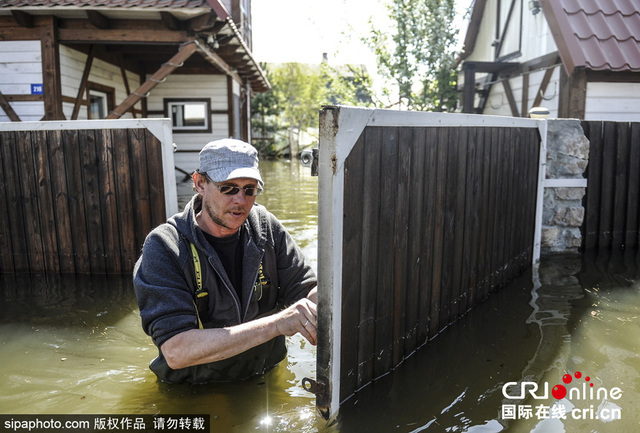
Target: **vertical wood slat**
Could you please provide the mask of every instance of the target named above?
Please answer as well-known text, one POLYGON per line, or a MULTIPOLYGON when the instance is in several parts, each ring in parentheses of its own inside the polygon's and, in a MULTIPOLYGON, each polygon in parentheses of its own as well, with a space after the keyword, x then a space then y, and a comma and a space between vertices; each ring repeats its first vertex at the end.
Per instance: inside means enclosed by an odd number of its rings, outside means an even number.
POLYGON ((341 399, 348 398, 351 394, 387 372, 468 310, 529 265, 532 252, 539 139, 537 129, 517 129, 508 133, 500 128, 458 128, 378 127, 368 126, 359 138, 345 163, 344 174, 344 202, 341 353, 341 399), (509 209, 511 201, 518 204, 509 209))
POLYGON ((30 272, 99 274, 131 272, 145 236, 152 227, 164 221, 166 209, 164 198, 161 143, 154 135, 142 128, 127 131, 109 130, 62 130, 8 131, 0 132, 0 202, 2 209, 0 236, 0 273, 30 272), (142 222, 134 220, 142 215, 142 222))
POLYGON ((630 126, 629 141, 630 142, 628 163, 629 181, 628 195, 626 201, 628 207, 626 216, 627 226, 624 242, 625 246, 629 248, 637 248, 640 244, 640 148, 640 123, 632 123, 630 126))
POLYGON ((589 162, 587 169, 588 189, 584 199, 585 213, 585 220, 583 224, 584 246, 586 250, 598 248, 624 249, 637 247, 640 243, 639 233, 640 205, 640 122, 583 121, 582 124, 585 134, 590 141, 589 162))
POLYGON ((5 242, 2 246, 2 269, 2 273, 23 272, 29 271, 29 258, 27 248, 26 231, 23 201, 21 198, 17 155, 18 140, 16 133, 11 132, 0 135, 0 153, 2 157, 3 193, 5 197, 6 207, 3 213, 2 229, 6 234, 0 241, 5 242))
POLYGON ((378 260, 376 270, 378 277, 376 299, 375 330, 375 341, 374 376, 378 377, 389 371, 392 366, 393 330, 394 271, 395 237, 395 211, 397 176, 397 128, 384 128, 382 132, 380 175, 381 179, 380 190, 380 217, 378 230, 370 234, 378 237, 378 260))
POLYGON ((76 273, 85 274, 91 273, 91 260, 89 260, 89 249, 88 228, 86 216, 84 191, 85 185, 82 173, 82 154, 81 135, 79 131, 73 130, 65 132, 63 141, 63 149, 65 156, 67 193, 69 201, 69 216, 71 229, 71 239, 73 247, 73 252, 75 268, 76 273))
POLYGON ((53 212, 57 234, 59 267, 59 271, 63 273, 73 273, 77 270, 74 255, 73 234, 74 228, 71 224, 70 215, 70 209, 69 192, 67 186, 67 178, 69 177, 66 170, 67 166, 64 145, 63 133, 59 130, 55 130, 46 132, 50 169, 50 175, 51 189, 53 193, 53 212))
POLYGON ((20 194, 24 212, 26 235, 26 250, 29 256, 29 268, 45 270, 45 264, 42 239, 42 235, 38 202, 37 187, 38 180, 36 171, 34 169, 34 153, 32 143, 32 135, 29 131, 28 133, 20 135, 16 152, 18 167, 18 172, 20 175, 20 194))
MULTIPOLYGON (((381 176, 375 174, 380 172, 380 153, 365 149, 364 154, 363 172, 358 173, 362 178, 366 178, 366 193, 362 198, 363 207, 362 214, 362 258, 359 269, 360 275, 360 301, 359 312, 360 316, 358 332, 358 357, 356 390, 370 382, 374 377, 373 373, 375 338, 376 291, 376 268, 367 264, 376 263, 379 252, 377 244, 377 239, 372 236, 364 236, 374 232, 379 225, 379 213, 371 211, 379 206, 381 176), (374 174, 370 176, 365 176, 365 172, 374 174)), ((382 142, 382 130, 378 128, 369 128, 365 131, 367 143, 382 142)), ((364 148, 364 140, 359 145, 364 148)))
MULTIPOLYGON (((370 316, 367 311, 361 311, 361 297, 360 282, 363 273, 362 264, 363 249, 362 240, 363 231, 359 227, 364 223, 365 213, 363 216, 364 201, 369 191, 363 175, 364 161, 364 148, 361 143, 365 140, 361 136, 359 145, 355 146, 351 156, 356 163, 353 168, 345 171, 345 194, 353 199, 345 203, 344 212, 346 216, 344 231, 345 235, 344 244, 346 250, 354 252, 344 257, 344 267, 348 269, 355 269, 359 271, 348 273, 342 283, 344 288, 342 302, 343 308, 351 313, 343 317, 342 328, 342 339, 352 339, 350 333, 364 325, 370 316)), ((358 380, 364 373, 360 371, 359 357, 360 353, 358 349, 366 335, 359 333, 353 337, 357 343, 345 352, 341 360, 341 370, 345 379, 341 381, 341 393, 346 393, 360 387, 358 380)), ((369 299, 367 305, 372 304, 369 299)))

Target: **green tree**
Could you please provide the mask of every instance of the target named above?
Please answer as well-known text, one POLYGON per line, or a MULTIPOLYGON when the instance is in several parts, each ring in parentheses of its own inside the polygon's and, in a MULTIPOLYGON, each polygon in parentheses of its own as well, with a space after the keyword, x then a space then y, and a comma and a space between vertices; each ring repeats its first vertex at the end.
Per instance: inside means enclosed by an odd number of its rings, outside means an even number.
POLYGON ((318 113, 322 106, 332 104, 371 105, 370 79, 362 67, 352 66, 331 67, 325 63, 318 65, 295 63, 284 64, 263 65, 272 87, 270 91, 254 96, 252 103, 252 129, 255 143, 261 153, 268 156, 278 156, 277 149, 282 148, 285 141, 292 156, 297 156, 299 149, 299 140, 301 131, 308 131, 318 127, 318 113))
POLYGON ((390 89, 385 90, 389 98, 409 109, 438 111, 453 110, 457 104, 455 60, 454 48, 456 43, 457 30, 452 27, 455 16, 455 0, 390 0, 388 7, 393 27, 393 32, 387 32, 372 26, 370 36, 364 40, 373 50, 377 58, 379 73, 397 87, 397 98, 392 97, 390 89))

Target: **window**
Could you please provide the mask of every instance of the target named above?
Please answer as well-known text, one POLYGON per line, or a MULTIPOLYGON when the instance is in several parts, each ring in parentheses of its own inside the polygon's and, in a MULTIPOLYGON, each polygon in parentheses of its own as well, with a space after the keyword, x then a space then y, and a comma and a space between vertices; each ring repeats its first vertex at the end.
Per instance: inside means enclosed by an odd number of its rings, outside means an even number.
POLYGON ((191 99, 175 100, 165 99, 165 115, 171 119, 173 131, 178 132, 211 132, 211 112, 209 99, 191 99))
POLYGON ((104 119, 115 107, 115 90, 114 88, 91 82, 87 82, 88 115, 88 119, 104 119))
POLYGON ((107 116, 107 96, 103 92, 91 91, 89 97, 89 119, 101 119, 107 116))

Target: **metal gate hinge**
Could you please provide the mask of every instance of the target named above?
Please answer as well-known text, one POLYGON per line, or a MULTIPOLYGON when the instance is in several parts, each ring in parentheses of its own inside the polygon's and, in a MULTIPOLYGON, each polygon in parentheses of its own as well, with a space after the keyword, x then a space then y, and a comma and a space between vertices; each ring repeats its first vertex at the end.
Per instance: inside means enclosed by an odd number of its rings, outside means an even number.
POLYGON ((317 381, 306 377, 302 379, 302 385, 305 390, 316 395, 325 394, 326 386, 323 382, 317 381))

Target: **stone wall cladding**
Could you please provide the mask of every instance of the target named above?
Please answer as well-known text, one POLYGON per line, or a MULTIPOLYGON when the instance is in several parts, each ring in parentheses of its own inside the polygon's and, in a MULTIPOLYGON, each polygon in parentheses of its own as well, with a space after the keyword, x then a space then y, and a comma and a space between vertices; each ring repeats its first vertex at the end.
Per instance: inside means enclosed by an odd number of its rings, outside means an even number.
MULTIPOLYGON (((578 253, 582 243, 581 227, 584 219, 584 208, 581 202, 586 192, 585 188, 547 187, 544 193, 544 198, 541 247, 541 254, 568 253, 578 253)), ((546 175, 546 179, 582 179, 588 163, 589 141, 585 136, 579 120, 573 119, 553 119, 548 121, 546 175)))

